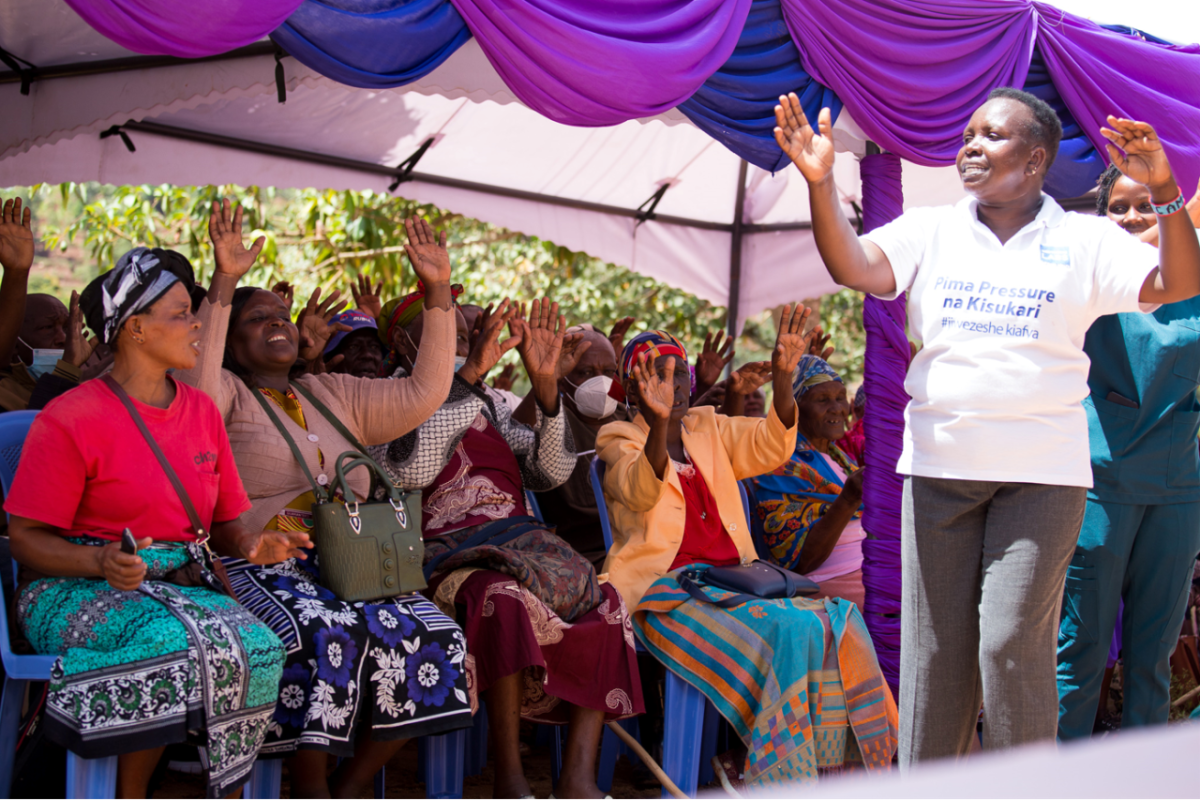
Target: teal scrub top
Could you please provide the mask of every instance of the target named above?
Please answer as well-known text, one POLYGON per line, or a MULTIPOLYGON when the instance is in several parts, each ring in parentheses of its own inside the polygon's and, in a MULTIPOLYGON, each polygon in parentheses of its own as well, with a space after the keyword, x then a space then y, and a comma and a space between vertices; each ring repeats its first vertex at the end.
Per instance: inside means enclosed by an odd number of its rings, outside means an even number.
POLYGON ((1200 406, 1195 395, 1200 379, 1200 297, 1163 306, 1152 314, 1125 313, 1100 317, 1087 332, 1084 349, 1091 361, 1088 381, 1091 395, 1083 401, 1088 418, 1094 486, 1087 496, 1098 501, 1131 504, 1159 504, 1200 501, 1200 458, 1197 435, 1200 430, 1200 406), (1107 399, 1112 392, 1139 404, 1135 409, 1107 399))

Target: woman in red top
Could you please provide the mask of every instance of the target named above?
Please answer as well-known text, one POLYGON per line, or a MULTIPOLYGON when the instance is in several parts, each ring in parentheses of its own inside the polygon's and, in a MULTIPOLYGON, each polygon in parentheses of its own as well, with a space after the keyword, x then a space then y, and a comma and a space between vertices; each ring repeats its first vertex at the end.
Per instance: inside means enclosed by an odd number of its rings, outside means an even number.
POLYGON ((50 403, 32 425, 7 504, 12 554, 24 569, 17 594, 17 621, 37 653, 59 654, 46 707, 45 733, 53 740, 88 759, 118 755, 117 797, 142 797, 165 745, 199 739, 210 797, 223 797, 246 781, 274 710, 284 656, 281 640, 227 595, 212 571, 208 548, 256 561, 274 562, 310 547, 307 535, 247 530, 236 518, 250 505, 235 468, 221 416, 207 395, 173 380, 167 370, 190 368, 196 360, 199 323, 191 311, 192 266, 177 252, 136 248, 86 288, 80 300, 90 326, 116 353, 111 377, 86 383, 50 403), (198 539, 181 499, 122 401, 126 394, 182 483, 204 530, 198 539), (126 528, 136 537, 137 553, 123 553, 120 540, 126 528))

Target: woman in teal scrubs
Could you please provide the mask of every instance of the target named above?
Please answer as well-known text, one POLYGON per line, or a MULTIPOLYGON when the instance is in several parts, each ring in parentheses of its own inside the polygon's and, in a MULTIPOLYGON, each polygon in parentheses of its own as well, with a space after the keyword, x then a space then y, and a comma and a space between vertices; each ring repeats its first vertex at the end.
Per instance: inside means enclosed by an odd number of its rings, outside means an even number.
MULTIPOLYGON (((1170 655, 1179 637, 1195 561, 1200 550, 1200 459, 1197 448, 1200 414, 1196 393, 1200 378, 1200 297, 1159 307, 1152 315, 1123 313, 1099 318, 1088 331, 1084 348, 1091 361, 1088 383, 1092 393, 1084 402, 1088 417, 1094 488, 1090 490, 1077 548, 1067 574, 1059 640, 1057 677, 1060 701, 1059 738, 1065 740, 1091 736, 1119 606, 1123 599, 1123 728, 1167 723, 1169 709, 1170 655)), ((1101 176, 1097 210, 1140 239, 1157 245, 1157 221, 1148 189, 1111 167, 1101 176)), ((1200 191, 1184 210, 1200 228, 1200 191)))

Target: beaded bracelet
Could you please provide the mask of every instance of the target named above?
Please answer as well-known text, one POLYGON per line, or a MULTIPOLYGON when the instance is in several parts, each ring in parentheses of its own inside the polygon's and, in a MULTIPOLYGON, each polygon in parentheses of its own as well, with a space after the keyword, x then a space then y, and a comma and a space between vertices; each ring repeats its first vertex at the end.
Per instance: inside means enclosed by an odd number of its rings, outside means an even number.
POLYGON ((1185 201, 1181 192, 1176 199, 1167 204, 1163 205, 1156 204, 1152 201, 1154 212, 1159 216, 1169 216, 1181 210, 1185 206, 1185 201))

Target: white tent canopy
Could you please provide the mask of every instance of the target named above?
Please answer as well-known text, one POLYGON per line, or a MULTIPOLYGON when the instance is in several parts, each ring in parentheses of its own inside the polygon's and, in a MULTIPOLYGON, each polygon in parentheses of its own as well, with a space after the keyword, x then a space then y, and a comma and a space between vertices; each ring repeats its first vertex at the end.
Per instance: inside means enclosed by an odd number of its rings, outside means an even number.
MULTIPOLYGON (((427 77, 395 90, 366 90, 343 86, 285 58, 287 103, 276 100, 275 58, 266 42, 229 57, 188 63, 136 56, 96 33, 61 0, 10 0, 0 7, 0 46, 37 66, 41 75, 23 97, 19 81, 0 82, 0 186, 92 180, 110 184, 221 184, 385 190, 394 182, 398 166, 431 140, 399 194, 541 238, 628 267, 724 306, 735 296, 738 320, 787 300, 818 296, 834 288, 813 245, 805 183, 793 169, 773 175, 743 162, 676 111, 607 128, 574 128, 550 121, 516 101, 472 39, 427 77), (652 219, 640 222, 635 212, 666 185, 652 219), (120 136, 99 134, 121 124, 137 151, 130 152, 120 136), (744 196, 739 200, 739 175, 744 173, 744 196)), ((907 205, 951 203, 962 195, 954 171, 905 164, 904 184, 907 205)), ((846 206, 860 197, 856 159, 842 155, 835 177, 846 206)), ((864 136, 844 110, 835 130, 839 147, 849 153, 865 153, 864 136)))

